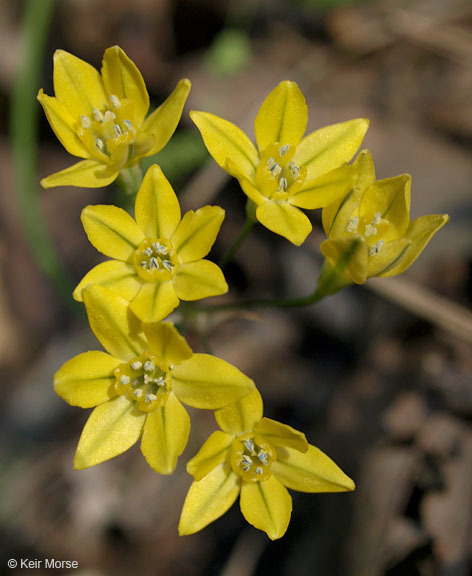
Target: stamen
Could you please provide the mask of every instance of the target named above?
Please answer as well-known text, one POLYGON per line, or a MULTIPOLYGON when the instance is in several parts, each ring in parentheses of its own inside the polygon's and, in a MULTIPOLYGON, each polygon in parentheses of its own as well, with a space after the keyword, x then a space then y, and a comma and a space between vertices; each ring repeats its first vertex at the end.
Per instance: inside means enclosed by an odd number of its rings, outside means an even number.
POLYGON ((384 242, 385 241, 381 240, 374 245, 370 247, 369 246, 368 255, 370 256, 374 256, 379 253, 382 248, 383 248, 384 242))
POLYGON ((112 94, 111 96, 110 94, 110 101, 113 107, 117 109, 118 108, 120 108, 121 104, 120 100, 119 99, 116 95, 112 94))
POLYGON ((96 121, 102 123, 103 121, 103 116, 101 112, 97 109, 93 109, 93 114, 96 121))
POLYGON ((152 245, 152 246, 157 254, 162 255, 166 255, 167 253, 167 248, 159 243, 160 242, 154 242, 152 245))
POLYGON ((149 265, 149 269, 152 270, 158 270, 159 268, 159 262, 157 258, 153 256, 150 258, 149 265))
POLYGON ((286 178, 282 177, 279 179, 279 183, 277 191, 286 191, 287 189, 288 184, 286 178))
POLYGON ((254 452, 254 443, 253 439, 247 439, 249 440, 244 440, 243 443, 247 450, 252 453, 254 452))
POLYGON ((129 131, 133 133, 135 133, 135 130, 133 126, 131 121, 127 120, 124 120, 123 123, 128 130, 129 131))
POLYGON ((129 385, 131 380, 129 376, 123 375, 120 378, 120 383, 124 386, 129 385))
POLYGON ((143 395, 143 391, 139 388, 136 388, 132 393, 135 398, 138 399, 143 395))
POLYGON ((113 129, 115 137, 118 137, 122 135, 122 131, 120 126, 118 124, 114 124, 113 129))
POLYGON ((243 455, 241 459, 241 465, 244 471, 249 471, 252 465, 252 459, 247 455, 243 455))
POLYGON ((352 233, 357 231, 357 229, 359 221, 359 217, 357 216, 351 219, 350 219, 346 227, 346 231, 349 233, 352 233))
POLYGON ((82 115, 81 118, 81 124, 84 129, 89 129, 91 126, 91 121, 89 117, 85 115, 82 115))
POLYGON ((274 177, 278 177, 282 170, 282 169, 280 165, 276 162, 274 162, 274 163, 270 168, 269 166, 269 170, 274 177))
POLYGON ((292 176, 295 181, 298 177, 300 172, 300 169, 298 165, 297 165, 293 162, 292 161, 289 165, 289 168, 292 176))
POLYGON ((146 260, 142 260, 140 263, 141 268, 146 269, 147 269, 147 262, 146 260))
POLYGON ((167 271, 171 272, 174 266, 169 260, 163 260, 162 263, 164 267, 165 267, 167 271))
POLYGON ((147 248, 143 250, 143 253, 148 256, 152 256, 153 254, 153 250, 149 247, 147 247, 147 248))
POLYGON ((147 372, 151 372, 154 371, 156 367, 154 363, 152 361, 148 360, 144 363, 143 369, 147 372))
POLYGON ((271 169, 274 165, 276 163, 274 158, 273 157, 269 157, 271 158, 267 159, 266 164, 269 169, 271 169))
POLYGON ((381 212, 377 212, 374 217, 372 221, 372 224, 375 228, 380 223, 382 215, 381 216, 381 212))
POLYGON ((161 375, 160 377, 154 380, 154 382, 158 385, 156 386, 162 387, 160 386, 165 386, 165 381, 163 377, 161 375))
POLYGON ((141 361, 137 360, 131 363, 131 368, 136 371, 141 369, 143 365, 141 361))
POLYGON ((289 149, 289 145, 284 145, 279 148, 278 152, 281 157, 285 155, 288 151, 289 149))
POLYGON ((145 400, 148 404, 149 403, 153 401, 157 400, 157 396, 154 394, 146 394, 145 400))
POLYGON ((262 468, 260 467, 256 467, 255 472, 257 475, 261 475, 263 472, 262 468))
POLYGON ((376 235, 377 233, 377 228, 370 224, 365 225, 365 229, 364 236, 367 238, 373 235, 376 235))
POLYGON ((113 111, 107 110, 104 115, 104 122, 112 121, 116 119, 116 115, 112 112, 113 111))
POLYGON ((267 453, 263 450, 260 450, 257 456, 260 461, 263 465, 268 465, 268 457, 267 453))
POLYGON ((102 139, 98 138, 97 137, 95 141, 96 147, 97 147, 99 151, 103 152, 104 150, 104 143, 102 139))

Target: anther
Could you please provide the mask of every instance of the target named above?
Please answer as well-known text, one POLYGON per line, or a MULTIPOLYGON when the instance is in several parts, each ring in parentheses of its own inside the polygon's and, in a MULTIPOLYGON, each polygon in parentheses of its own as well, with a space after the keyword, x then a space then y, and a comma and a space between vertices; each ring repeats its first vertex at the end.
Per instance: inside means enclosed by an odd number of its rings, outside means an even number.
POLYGON ((137 360, 131 363, 131 368, 136 371, 141 369, 142 367, 143 366, 141 361, 137 360))
POLYGON ((129 376, 123 375, 120 378, 120 383, 124 386, 130 384, 130 380, 131 380, 129 376))
POLYGON ((146 269, 147 269, 148 265, 148 264, 146 260, 142 260, 140 263, 141 268, 146 269))
POLYGON ((149 269, 152 270, 158 270, 159 268, 159 262, 157 258, 153 256, 150 258, 149 265, 149 269))
POLYGON ((263 472, 262 468, 260 467, 256 467, 255 472, 257 475, 261 475, 263 472))
POLYGON ((132 392, 133 396, 137 399, 141 398, 141 397, 143 394, 142 390, 139 387, 132 392))
POLYGON ((260 450, 257 456, 260 461, 263 465, 268 465, 268 456, 266 452, 262 450, 260 450))
POLYGON ((248 439, 250 440, 244 440, 243 443, 247 450, 252 453, 254 452, 254 443, 253 439, 248 439))
POLYGON ((93 114, 96 121, 102 123, 103 121, 103 116, 101 112, 97 109, 93 109, 93 114))
POLYGON ((103 118, 104 122, 112 121, 116 119, 116 116, 112 111, 108 110, 105 113, 103 118))
POLYGON ((373 235, 376 235, 377 233, 377 228, 374 226, 370 224, 365 225, 365 229, 364 236, 367 238, 373 235))
POLYGON ((119 99, 116 95, 112 94, 111 96, 110 94, 110 101, 111 103, 114 108, 119 108, 121 105, 121 103, 119 99))
POLYGON ((157 396, 154 394, 146 394, 145 400, 148 404, 149 403, 153 401, 157 400, 157 396))
POLYGON ((165 386, 165 381, 163 377, 161 376, 153 381, 160 387, 165 386))
POLYGON ((166 255, 167 253, 167 248, 159 243, 160 242, 154 242, 152 245, 152 246, 157 254, 162 255, 166 255))
POLYGON ((162 263, 164 267, 165 267, 167 271, 171 272, 174 266, 169 260, 163 260, 162 263))
POLYGON ((357 216, 351 219, 350 219, 346 227, 346 231, 349 233, 352 233, 357 231, 357 229, 359 222, 359 217, 357 216))
POLYGON ((295 181, 298 177, 300 172, 300 169, 298 165, 297 165, 293 162, 292 161, 289 165, 289 168, 292 176, 295 181))
POLYGON ((153 254, 153 250, 149 247, 147 247, 147 248, 143 250, 143 253, 148 256, 152 256, 153 254))
POLYGON ((374 216, 373 221, 372 219, 372 224, 375 228, 380 223, 382 215, 381 216, 381 212, 377 212, 374 216))
POLYGON ((82 115, 81 118, 81 124, 84 129, 89 129, 91 126, 91 121, 89 117, 85 115, 82 115))
POLYGON ((383 246, 384 242, 385 241, 381 240, 374 245, 370 247, 369 246, 368 254, 369 256, 373 256, 379 253, 383 246))
POLYGON ((281 173, 282 169, 280 165, 276 162, 270 167, 269 166, 269 170, 274 177, 276 177, 281 173))
POLYGON ((104 151, 104 143, 102 139, 98 138, 96 138, 95 143, 98 150, 102 152, 104 151))
POLYGON ((118 137, 122 135, 122 131, 120 126, 118 124, 114 124, 113 129, 115 137, 118 137))
POLYGON ((287 189, 288 184, 286 178, 282 177, 279 180, 278 188, 277 191, 286 191, 287 189))
POLYGON ((148 360, 144 363, 143 369, 147 372, 151 372, 154 371, 156 367, 154 363, 152 361, 148 360))
POLYGON ((266 164, 269 169, 271 169, 276 163, 273 157, 271 157, 267 159, 266 164))
POLYGON ((284 145, 279 148, 278 152, 281 157, 285 155, 288 151, 289 149, 289 145, 284 145))
POLYGON ((124 125, 130 132, 135 133, 135 130, 133 126, 131 121, 127 120, 124 120, 123 123, 124 125))

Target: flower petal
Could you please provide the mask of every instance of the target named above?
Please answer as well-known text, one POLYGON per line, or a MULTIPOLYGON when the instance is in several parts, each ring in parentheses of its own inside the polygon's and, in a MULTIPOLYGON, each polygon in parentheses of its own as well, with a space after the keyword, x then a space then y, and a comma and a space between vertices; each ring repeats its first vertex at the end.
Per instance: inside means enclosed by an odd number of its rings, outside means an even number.
POLYGON ((276 447, 289 447, 301 452, 306 452, 309 446, 305 436, 303 433, 289 426, 268 418, 264 417, 254 426, 254 432, 261 435, 272 445, 276 447))
POLYGON ((294 159, 295 164, 307 166, 307 182, 338 167, 344 163, 350 161, 358 149, 368 128, 369 123, 368 119, 357 119, 324 127, 305 137, 298 146, 294 159))
POLYGON ((386 277, 396 276, 406 270, 416 260, 428 243, 434 234, 446 224, 449 219, 449 215, 425 215, 412 221, 405 237, 412 243, 406 252, 404 257, 399 259, 398 263, 394 266, 390 266, 385 270, 379 273, 379 276, 386 277))
POLYGON ((292 205, 306 209, 315 209, 327 206, 335 202, 345 195, 352 186, 355 175, 355 171, 352 165, 344 165, 309 182, 305 182, 301 190, 290 197, 289 201, 292 205))
POLYGON ((230 404, 214 412, 215 418, 218 424, 222 430, 234 436, 247 432, 252 431, 257 422, 261 420, 263 413, 263 402, 259 391, 255 388, 252 392, 236 402, 230 404))
POLYGON ((173 364, 179 364, 193 355, 192 350, 185 339, 170 322, 160 322, 156 324, 144 324, 143 329, 149 344, 150 351, 157 356, 173 364))
POLYGON ((295 82, 283 81, 266 97, 255 119, 255 133, 259 151, 263 152, 268 145, 275 143, 297 145, 304 135, 308 119, 308 110, 304 96, 295 82))
POLYGON ((140 355, 147 347, 146 342, 142 335, 140 323, 129 313, 129 302, 108 290, 98 285, 93 285, 84 289, 82 294, 87 313, 90 326, 95 335, 104 348, 112 355, 126 361, 140 355))
POLYGON ((345 258, 349 254, 349 259, 345 265, 345 271, 354 283, 358 284, 362 284, 366 281, 368 273, 368 250, 367 245, 361 236, 352 236, 350 237, 345 237, 329 239, 321 243, 320 250, 327 260, 335 267, 340 260, 345 258), (353 251, 353 242, 359 242, 358 248, 353 251))
POLYGON ((205 144, 209 152, 220 167, 226 170, 226 162, 228 159, 235 163, 244 174, 252 180, 255 174, 256 167, 259 162, 259 155, 254 145, 242 130, 232 123, 212 114, 205 112, 191 111, 190 116, 200 131, 205 144))
POLYGON ((114 95, 120 100, 127 99, 132 102, 134 114, 134 119, 137 125, 140 126, 149 108, 149 96, 142 75, 134 63, 119 46, 114 46, 105 50, 101 70, 104 86, 109 96, 114 95))
POLYGON ((225 170, 232 176, 238 179, 240 185, 244 193, 257 205, 259 205, 266 201, 266 197, 257 189, 251 179, 239 169, 239 168, 231 159, 227 159, 226 166, 225 170))
POLYGON ((126 261, 131 258, 139 243, 144 239, 144 235, 130 215, 124 210, 112 205, 96 205, 94 206, 86 206, 82 211, 81 220, 88 238, 92 245, 99 251, 105 255, 119 260, 126 261))
POLYGON ((152 323, 160 321, 170 314, 179 304, 179 300, 176 295, 173 283, 170 281, 159 283, 145 283, 138 294, 130 304, 131 311, 143 322, 152 323))
POLYGON ((193 476, 196 481, 200 480, 210 472, 217 466, 225 462, 234 437, 221 431, 214 431, 205 442, 199 451, 187 464, 187 472, 193 476))
POLYGON ((54 55, 53 84, 56 98, 63 106, 69 110, 70 114, 78 119, 82 115, 88 115, 92 114, 93 109, 102 109, 106 107, 107 103, 106 97, 101 77, 97 70, 91 65, 71 54, 62 50, 56 50, 54 55))
POLYGON ((90 351, 81 354, 67 361, 56 373, 54 377, 54 389, 58 395, 71 405, 86 408, 93 407, 108 401, 116 395, 113 388, 115 380, 114 371, 122 361, 100 351, 90 351))
POLYGON ((246 376, 235 367, 223 360, 207 354, 194 354, 190 359, 186 360, 174 368, 172 373, 174 390, 177 396, 182 402, 197 408, 216 409, 238 400, 251 392, 255 388, 252 380, 246 376))
POLYGON ((184 79, 179 82, 174 90, 170 95, 144 122, 141 133, 148 134, 154 138, 154 144, 150 150, 146 152, 146 156, 154 155, 164 148, 172 136, 180 120, 185 103, 191 87, 191 83, 188 79, 184 79))
POLYGON ((215 241, 225 216, 224 210, 218 206, 205 206, 195 211, 191 210, 186 213, 177 228, 172 238, 172 243, 179 256, 181 262, 185 263, 195 261, 205 257, 209 252, 215 241))
POLYGON ((124 396, 120 396, 95 408, 88 419, 81 435, 74 460, 74 469, 83 469, 93 466, 123 453, 137 442, 142 433, 146 417, 144 413, 140 411, 129 401, 124 396))
POLYGON ((70 154, 83 158, 89 157, 89 153, 80 140, 75 132, 74 125, 76 121, 69 112, 55 97, 51 97, 45 94, 41 88, 38 94, 37 98, 43 108, 50 125, 58 139, 64 147, 70 154))
POLYGON ((386 243, 377 254, 370 256, 368 260, 368 277, 377 276, 388 271, 398 264, 405 256, 411 247, 411 242, 407 237, 403 237, 396 240, 386 243))
POLYGON ((278 460, 272 463, 272 470, 275 476, 286 486, 291 489, 303 492, 341 492, 354 490, 355 484, 325 453, 310 444, 308 452, 304 453, 288 448, 278 450, 278 460))
POLYGON ((302 244, 312 229, 312 225, 306 215, 297 208, 288 204, 278 203, 268 199, 266 202, 256 208, 256 216, 259 222, 271 231, 284 237, 294 244, 298 246, 302 244))
POLYGON ((138 278, 133 265, 116 260, 111 260, 99 264, 89 271, 80 282, 73 292, 73 297, 78 301, 82 301, 82 291, 89 285, 98 284, 108 289, 117 294, 126 300, 131 301, 141 289, 142 283, 138 278))
POLYGON ((229 466, 222 464, 215 468, 199 481, 193 482, 186 497, 181 515, 178 529, 180 535, 189 535, 197 532, 223 515, 234 503, 240 493, 240 479, 229 466))
POLYGON ((284 535, 289 525, 292 509, 292 498, 282 483, 272 476, 268 480, 252 483, 243 483, 241 490, 240 505, 241 511, 248 523, 265 532, 271 540, 279 539, 284 535))
POLYGON ((169 239, 175 231, 181 219, 181 214, 179 202, 175 193, 162 171, 160 167, 154 164, 150 167, 146 173, 136 198, 135 209, 135 216, 136 222, 146 237, 157 239, 163 238, 169 239))
POLYGON ((73 186, 89 188, 98 188, 107 186, 116 179, 118 175, 118 171, 108 170, 104 164, 95 160, 83 160, 63 170, 46 177, 41 180, 41 186, 46 189, 59 186, 73 186))
POLYGON ((141 450, 149 465, 157 472, 163 474, 171 474, 175 469, 178 457, 186 447, 190 430, 190 419, 188 414, 173 392, 171 392, 165 405, 156 409, 148 414, 144 428, 141 444, 141 450))
POLYGON ((223 294, 228 291, 228 286, 221 270, 216 264, 207 260, 198 260, 200 261, 187 263, 180 266, 174 281, 175 290, 179 299, 187 301, 192 301, 223 294))

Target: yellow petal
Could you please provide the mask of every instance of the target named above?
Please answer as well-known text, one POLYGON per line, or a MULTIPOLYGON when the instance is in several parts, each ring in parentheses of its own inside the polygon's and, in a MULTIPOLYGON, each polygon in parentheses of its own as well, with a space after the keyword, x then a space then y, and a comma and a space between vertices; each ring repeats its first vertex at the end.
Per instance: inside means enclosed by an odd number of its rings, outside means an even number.
POLYGON ((359 153, 353 164, 354 169, 357 173, 357 176, 355 184, 358 189, 362 191, 375 182, 376 178, 375 167, 371 154, 367 149, 362 149, 359 153))
POLYGON ((171 474, 175 469, 178 457, 186 447, 190 430, 190 419, 188 413, 172 391, 168 397, 166 404, 149 413, 145 422, 141 445, 141 450, 149 465, 157 472, 163 474, 171 474))
POLYGON ((182 300, 188 301, 192 301, 223 294, 228 291, 228 286, 221 270, 216 264, 207 260, 198 260, 200 261, 187 263, 180 266, 174 281, 174 285, 177 297, 182 300))
POLYGON ((218 424, 222 430, 235 436, 247 432, 253 431, 255 424, 261 420, 263 413, 263 402, 259 391, 255 388, 253 391, 238 401, 230 404, 214 412, 215 418, 218 424))
POLYGON ((322 216, 322 221, 325 232, 330 238, 334 238, 345 235, 347 226, 351 218, 358 215, 358 210, 361 194, 355 187, 342 199, 323 209, 322 216))
POLYGON ((130 304, 131 311, 143 322, 152 323, 160 321, 169 315, 179 304, 179 300, 176 295, 173 283, 170 281, 159 283, 144 283, 140 291, 130 304))
POLYGON ((203 258, 207 255, 215 241, 225 216, 224 210, 218 206, 205 206, 195 211, 191 210, 186 213, 177 228, 172 238, 172 243, 182 263, 192 262, 203 258))
POLYGON ((101 77, 97 70, 92 66, 84 61, 62 50, 56 50, 54 57, 54 62, 53 79, 55 95, 58 100, 63 106, 69 110, 70 114, 79 119, 81 115, 91 115, 94 109, 101 110, 107 106, 107 101, 101 77))
MULTIPOLYGON (((136 66, 129 58, 121 48, 116 45, 105 50, 103 60, 101 72, 104 86, 109 97, 112 95, 117 97, 120 101, 126 99, 133 103, 134 119, 137 125, 140 126, 149 108, 149 96, 144 81, 140 72, 136 66)), ((107 107, 111 107, 112 102, 109 102, 107 107)))
POLYGON ((246 376, 235 367, 223 360, 207 354, 194 354, 190 359, 186 360, 174 368, 172 373, 174 390, 178 398, 184 403, 197 408, 216 409, 238 400, 251 392, 255 388, 252 380, 246 376))
POLYGON ((412 243, 403 257, 394 265, 379 273, 380 276, 388 277, 400 274, 408 268, 416 260, 428 243, 434 234, 446 224, 449 219, 449 215, 427 215, 418 218, 412 221, 405 237, 412 243))
POLYGON ((240 185, 244 193, 257 205, 259 205, 266 201, 266 197, 257 189, 251 179, 239 169, 239 168, 232 160, 228 159, 226 163, 226 166, 225 170, 232 176, 238 179, 240 185))
POLYGON ((290 495, 284 486, 275 478, 272 475, 269 479, 262 482, 248 483, 243 483, 241 490, 240 505, 243 514, 248 523, 265 532, 272 541, 281 538, 285 533, 288 527, 290 520, 292 508, 292 500, 290 495))
POLYGON ((75 131, 75 123, 78 119, 74 119, 66 108, 53 97, 46 95, 41 88, 38 94, 37 98, 43 108, 49 123, 56 136, 64 147, 70 154, 83 158, 89 157, 89 153, 78 137, 75 131))
POLYGON ((172 364, 179 364, 193 355, 192 350, 185 339, 170 322, 160 322, 156 324, 144 324, 143 329, 149 344, 149 348, 152 353, 172 364))
POLYGON ((355 484, 325 453, 310 444, 308 452, 304 453, 288 448, 278 451, 278 460, 272 463, 272 470, 274 475, 286 486, 291 489, 303 492, 341 492, 354 490, 355 484))
POLYGON ((135 214, 136 222, 146 237, 157 239, 163 238, 169 239, 175 231, 180 221, 181 216, 180 207, 177 197, 170 184, 163 173, 160 167, 154 164, 150 167, 146 173, 136 198, 135 209, 135 214))
POLYGON ((344 165, 336 169, 309 182, 305 182, 301 190, 290 197, 289 202, 296 207, 307 209, 315 209, 324 207, 329 205, 344 197, 352 186, 354 180, 355 172, 351 165, 344 165))
POLYGON ((116 260, 111 260, 99 264, 89 271, 80 282, 73 292, 74 299, 78 301, 82 301, 82 291, 89 285, 98 284, 108 289, 129 301, 134 298, 141 288, 142 284, 137 275, 133 265, 116 260))
POLYGON ((197 532, 223 515, 234 503, 240 493, 240 479, 227 465, 221 464, 215 468, 199 481, 193 482, 186 497, 182 511, 178 529, 180 535, 189 535, 197 532))
POLYGON ((226 170, 226 164, 227 160, 231 160, 251 181, 254 177, 256 168, 259 161, 259 155, 254 145, 242 130, 232 123, 210 113, 195 111, 191 111, 190 116, 200 131, 205 144, 209 152, 220 167, 226 170))
POLYGON ((217 466, 223 463, 227 459, 231 445, 234 437, 221 431, 216 431, 210 435, 199 451, 187 464, 187 472, 193 476, 196 481, 200 480, 210 472, 217 466))
POLYGON ((144 122, 141 133, 151 135, 154 139, 154 145, 146 152, 146 156, 150 156, 159 152, 168 142, 172 136, 180 120, 185 103, 191 87, 191 82, 187 79, 182 79, 177 85, 172 93, 144 122))
POLYGON ((59 186, 73 186, 89 188, 98 188, 107 186, 116 179, 118 175, 118 171, 108 170, 104 164, 95 160, 83 160, 63 170, 42 179, 40 183, 42 187, 46 189, 59 186))
POLYGON ((362 284, 366 281, 368 272, 368 249, 366 244, 359 235, 345 238, 335 238, 324 241, 320 246, 320 250, 323 255, 334 267, 339 261, 349 256, 344 269, 354 283, 358 284, 362 284), (358 242, 358 248, 353 251, 353 242, 358 242))
POLYGON ((306 439, 305 434, 289 426, 265 417, 258 422, 254 428, 254 432, 261 435, 272 445, 276 447, 289 447, 302 452, 306 452, 308 449, 308 443, 306 439))
POLYGON ((120 396, 95 408, 88 419, 81 435, 74 460, 74 469, 83 469, 93 466, 123 453, 137 442, 143 431, 146 415, 140 411, 129 401, 124 396, 120 396))
POLYGON ((404 237, 397 240, 384 244, 378 253, 369 257, 368 262, 368 277, 376 276, 386 272, 398 264, 404 257, 410 248, 411 246, 411 241, 404 237))
POLYGON ((66 362, 56 373, 54 377, 54 389, 58 395, 71 405, 87 408, 93 407, 108 401, 116 395, 113 388, 115 382, 114 371, 122 361, 100 351, 90 351, 79 355, 66 362))
POLYGON ((256 216, 259 222, 271 231, 284 237, 294 244, 298 246, 302 244, 312 229, 312 225, 306 215, 297 208, 288 204, 278 203, 268 199, 266 202, 256 208, 256 216))
POLYGON ((82 211, 81 220, 88 238, 92 245, 99 251, 105 255, 119 260, 126 261, 130 259, 140 242, 144 239, 144 235, 130 215, 124 210, 112 205, 96 205, 94 206, 86 206, 82 211))
POLYGON ((307 182, 340 166, 344 163, 350 161, 358 149, 368 128, 369 123, 368 119, 357 119, 324 127, 312 133, 303 139, 298 146, 294 159, 295 164, 307 166, 307 182))
POLYGON ((258 148, 262 153, 268 145, 278 142, 282 144, 297 145, 304 135, 308 119, 308 110, 304 96, 295 82, 283 81, 266 97, 255 119, 255 131, 258 148))
POLYGON ((83 290, 82 294, 87 313, 90 326, 95 335, 104 348, 112 355, 126 361, 138 356, 148 347, 143 337, 140 324, 129 311, 129 303, 118 295, 98 285, 92 285, 83 290))

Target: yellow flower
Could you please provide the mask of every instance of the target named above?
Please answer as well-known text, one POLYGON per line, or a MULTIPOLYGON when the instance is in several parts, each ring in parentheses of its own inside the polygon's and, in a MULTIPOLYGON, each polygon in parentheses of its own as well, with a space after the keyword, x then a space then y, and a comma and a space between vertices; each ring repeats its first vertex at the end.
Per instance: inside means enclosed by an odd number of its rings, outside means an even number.
POLYGON ((54 386, 57 394, 70 404, 84 408, 95 407, 84 427, 74 459, 74 468, 81 469, 92 466, 119 455, 135 444, 142 435, 141 450, 150 466, 158 472, 168 474, 174 470, 177 459, 186 446, 190 428, 190 419, 181 402, 197 408, 216 409, 247 395, 254 389, 254 383, 233 366, 222 360, 207 354, 194 354, 183 337, 168 323, 141 326, 129 313, 127 301, 99 285, 84 290, 84 300, 91 328, 107 352, 92 351, 81 354, 66 362, 55 375, 54 386))
POLYGON ((341 285, 352 283, 363 284, 368 277, 379 276, 386 277, 398 275, 404 271, 416 260, 431 238, 448 220, 448 215, 425 215, 410 221, 411 178, 408 174, 376 181, 374 165, 370 153, 364 149, 359 155, 355 163, 358 175, 353 187, 346 197, 325 208, 322 214, 323 227, 328 238, 322 243, 320 248, 329 266, 323 270, 322 276, 328 274, 344 255, 348 254, 346 265, 342 274, 341 285))
POLYGON ((262 416, 263 410, 261 395, 255 390, 241 400, 215 412, 216 419, 222 431, 216 431, 209 437, 196 456, 187 463, 187 470, 195 479, 186 497, 178 529, 181 535, 193 534, 223 515, 233 505, 239 494, 242 514, 250 524, 263 531, 273 540, 283 536, 289 524, 292 507, 292 500, 287 488, 303 492, 338 492, 354 490, 354 484, 331 459, 317 448, 308 444, 304 434, 288 426, 262 416))
POLYGON ((296 83, 284 80, 265 99, 255 119, 255 133, 258 149, 244 133, 235 125, 210 113, 192 111, 191 116, 201 133, 206 146, 217 163, 227 172, 238 179, 243 190, 256 207, 255 216, 261 224, 297 245, 302 244, 312 229, 310 221, 300 209, 315 209, 328 205, 346 193, 350 186, 352 177, 352 167, 346 165, 358 150, 368 126, 368 120, 357 119, 321 128, 303 138, 308 120, 308 109, 304 97, 296 83))
POLYGON ((178 306, 180 300, 190 301, 225 293, 228 288, 222 272, 216 264, 204 259, 212 247, 224 218, 224 210, 217 206, 205 206, 196 211, 188 211, 182 219, 178 199, 159 166, 153 164, 147 172, 136 198, 135 209, 135 220, 124 210, 114 206, 105 205, 87 206, 82 212, 81 219, 90 242, 102 253, 114 259, 97 265, 82 280, 74 291, 74 299, 81 301, 84 288, 91 284, 101 284, 129 301, 132 312, 143 322, 156 322, 164 318, 178 306))
POLYGON ((145 118, 149 108, 149 98, 143 78, 135 65, 117 45, 107 49, 104 54, 101 74, 93 67, 84 61, 62 50, 56 51, 54 55, 54 85, 55 97, 46 96, 41 89, 37 95, 51 126, 59 140, 70 154, 84 159, 76 164, 41 181, 42 186, 46 188, 65 185, 88 187, 106 186, 115 180, 121 170, 138 162, 140 158, 156 154, 165 146, 173 134, 178 123, 191 85, 189 80, 181 80, 171 95, 155 111, 145 118))

